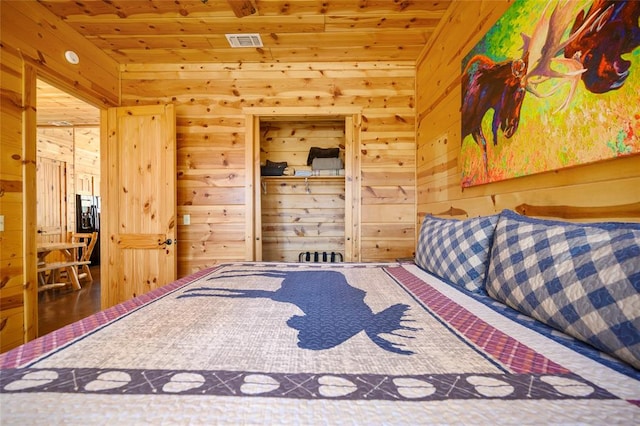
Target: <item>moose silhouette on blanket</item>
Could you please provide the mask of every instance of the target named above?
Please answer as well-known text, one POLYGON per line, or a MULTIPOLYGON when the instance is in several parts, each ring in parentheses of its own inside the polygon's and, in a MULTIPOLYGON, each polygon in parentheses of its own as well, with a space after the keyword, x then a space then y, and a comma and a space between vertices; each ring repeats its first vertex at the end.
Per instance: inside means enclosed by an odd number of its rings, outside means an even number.
POLYGON ((223 275, 209 278, 209 280, 226 279, 233 277, 262 276, 266 277, 283 278, 280 288, 274 291, 254 289, 237 289, 213 287, 201 287, 187 290, 177 298, 192 297, 259 298, 266 298, 274 301, 293 304, 302 310, 305 315, 294 315, 287 320, 287 325, 298 331, 298 346, 303 349, 320 350, 332 348, 346 341, 363 330, 371 340, 381 348, 397 354, 410 355, 415 352, 406 349, 404 344, 390 341, 380 335, 387 334, 406 339, 414 338, 398 332, 404 330, 411 332, 421 330, 401 324, 412 320, 406 319, 406 313, 409 308, 407 304, 395 304, 378 313, 374 313, 364 300, 366 292, 350 285, 343 274, 335 271, 292 271, 267 270, 256 273, 241 273, 247 271, 228 271, 223 275))

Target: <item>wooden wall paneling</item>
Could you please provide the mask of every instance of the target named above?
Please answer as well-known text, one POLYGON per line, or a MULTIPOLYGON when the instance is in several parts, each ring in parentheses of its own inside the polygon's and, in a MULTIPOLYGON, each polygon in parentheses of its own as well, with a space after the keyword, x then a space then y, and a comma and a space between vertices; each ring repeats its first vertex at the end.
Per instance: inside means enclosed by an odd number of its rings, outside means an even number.
POLYGON ((97 126, 93 127, 74 127, 74 153, 73 170, 75 174, 73 177, 74 184, 74 193, 85 195, 100 195, 100 128, 97 126))
MULTIPOLYGON (((626 220, 640 222, 640 194, 638 190, 640 183, 640 172, 635 176, 615 179, 613 186, 611 181, 599 182, 590 182, 572 185, 566 185, 549 188, 538 188, 531 190, 524 190, 512 193, 496 194, 494 198, 497 212, 507 208, 518 210, 523 214, 581 221, 608 220, 626 220)), ((640 166, 640 160, 636 163, 640 166)))
POLYGON ((418 227, 425 213, 445 217, 463 218, 496 213, 507 207, 529 215, 560 218, 582 221, 607 220, 621 220, 640 221, 640 193, 636 190, 640 173, 640 156, 625 157, 468 188, 462 189, 458 169, 458 157, 460 145, 460 65, 463 57, 510 5, 508 1, 454 2, 448 12, 446 29, 442 25, 430 40, 418 61, 416 82, 417 138, 417 210, 416 223, 418 227))
POLYGON ((246 152, 245 156, 246 164, 245 170, 246 174, 246 178, 249 185, 245 185, 251 188, 251 192, 246 192, 245 214, 246 220, 245 251, 247 256, 246 260, 258 260, 262 259, 262 205, 259 191, 261 190, 260 148, 261 141, 260 132, 261 126, 260 115, 245 111, 246 122, 248 127, 246 131, 246 152))
POLYGON ((0 208, 5 216, 6 223, 14 223, 14 218, 20 218, 17 228, 0 233, 0 262, 11 261, 11 267, 3 268, 2 282, 20 282, 24 290, 22 300, 12 297, 10 303, 2 303, 3 295, 0 288, 0 324, 5 324, 0 336, 2 351, 37 337, 36 238, 37 215, 36 204, 36 106, 36 87, 38 79, 42 77, 95 105, 110 105, 119 103, 118 67, 116 63, 85 39, 70 29, 66 23, 54 16, 35 2, 3 2, 0 17, 0 43, 2 47, 2 66, 0 70, 0 118, 1 122, 0 157, 0 208), (81 63, 76 67, 63 60, 64 49, 75 48, 81 58, 81 63), (22 341, 5 338, 8 329, 22 331, 22 341), (11 306, 11 322, 4 322, 9 311, 4 306, 11 306))
POLYGON ((40 76, 66 90, 70 90, 83 99, 95 105, 98 99, 100 105, 117 105, 119 89, 118 78, 119 69, 115 61, 74 30, 68 24, 35 2, 3 2, 1 18, 3 49, 19 52, 24 61, 31 64, 38 70, 40 76), (64 58, 64 52, 70 49, 76 51, 80 58, 80 63, 76 65, 68 64, 64 58))
MULTIPOLYGON (((352 154, 354 175, 344 177, 355 185, 349 199, 353 201, 352 246, 354 260, 359 259, 359 227, 365 225, 358 212, 360 207, 362 178, 371 179, 368 185, 378 188, 392 203, 381 201, 382 213, 375 218, 375 226, 397 223, 394 210, 415 209, 412 197, 388 196, 401 188, 408 194, 415 191, 415 127, 414 96, 415 70, 413 62, 399 61, 395 62, 311 62, 306 64, 294 62, 280 64, 236 63, 127 64, 122 66, 122 83, 123 105, 134 105, 170 102, 176 106, 178 125, 178 211, 180 216, 203 206, 222 208, 242 205, 246 207, 254 201, 248 186, 261 184, 252 180, 259 171, 260 151, 236 157, 236 147, 246 147, 252 131, 259 135, 259 128, 253 130, 251 120, 256 117, 315 115, 355 116, 354 111, 360 111, 365 118, 353 125, 358 128, 358 146, 352 154), (369 144, 364 153, 360 144, 369 144)), ((178 232, 190 240, 180 240, 180 274, 210 266, 244 249, 247 255, 234 260, 257 257, 246 243, 258 237, 251 223, 256 205, 245 218, 244 245, 239 238, 220 240, 232 234, 223 228, 236 229, 235 221, 220 223, 217 227, 217 238, 209 240, 208 229, 195 222, 201 218, 194 213, 190 226, 178 221, 178 232), (202 241, 207 241, 205 254, 202 241), (198 236, 196 229, 204 233, 198 236)), ((413 238, 390 242, 407 256, 413 252, 415 243, 413 238)), ((414 215, 408 217, 408 226, 415 228, 414 215)), ((382 251, 375 258, 362 260, 378 260, 386 254, 382 251)))
POLYGON ((178 234, 180 243, 178 247, 178 275, 182 276, 200 269, 203 264, 210 266, 222 259, 227 260, 234 255, 242 259, 246 250, 246 244, 243 231, 238 232, 237 225, 244 222, 244 216, 223 216, 229 229, 224 224, 216 223, 214 232, 206 232, 200 235, 195 234, 197 229, 207 230, 210 226, 202 220, 211 219, 198 213, 197 208, 201 206, 209 206, 212 212, 218 212, 218 206, 227 206, 226 211, 236 211, 238 207, 246 204, 248 190, 245 186, 245 117, 241 115, 234 116, 216 115, 200 110, 199 104, 191 102, 192 106, 183 106, 177 109, 177 178, 178 234), (211 262, 211 252, 217 252, 219 247, 222 256, 211 262), (184 214, 191 217, 190 225, 183 225, 184 214), (183 114, 185 109, 189 111, 190 115, 183 114))
POLYGON ((360 241, 362 257, 374 261, 392 260, 413 255, 415 244, 415 226, 413 218, 415 214, 415 169, 416 153, 415 146, 408 143, 412 133, 415 142, 415 113, 413 109, 398 108, 395 115, 382 114, 377 111, 363 115, 363 129, 361 151, 361 175, 360 196, 362 208, 361 236, 360 241), (392 229, 398 225, 412 231, 407 233, 396 233, 372 232, 372 229, 392 229), (394 215, 393 221, 388 219, 394 215))
POLYGON ((362 219, 360 244, 363 258, 369 261, 388 261, 412 256, 415 250, 414 220, 415 214, 415 205, 403 204, 379 204, 368 207, 363 204, 361 215, 362 219), (411 232, 394 235, 381 232, 371 232, 372 229, 389 229, 389 217, 395 218, 394 223, 399 224, 405 229, 410 229, 411 232))
POLYGON ((0 235, 0 351, 5 351, 20 344, 24 341, 24 326, 25 322, 24 313, 24 272, 24 259, 21 254, 23 250, 20 237, 23 217, 22 210, 21 193, 9 194, 5 192, 0 198, 0 214, 5 216, 5 230, 0 235))
POLYGON ((37 277, 37 253, 36 240, 37 214, 36 210, 37 198, 37 185, 36 181, 37 171, 37 120, 36 113, 37 93, 36 89, 37 73, 36 69, 29 65, 25 65, 23 69, 23 99, 25 110, 22 123, 24 135, 22 140, 23 146, 23 199, 24 205, 23 209, 24 219, 23 224, 24 246, 23 250, 24 256, 24 338, 26 342, 38 336, 37 288, 38 284, 37 277))
POLYGON ((345 170, 345 221, 344 226, 345 238, 344 259, 356 262, 361 260, 359 248, 360 246, 360 225, 361 221, 360 214, 361 205, 360 200, 360 187, 361 183, 360 176, 361 174, 360 169, 361 123, 361 114, 345 115, 345 150, 344 154, 345 170))
POLYGON ((19 57, 2 50, 2 67, 0 67, 0 83, 2 87, 0 98, 1 141, 0 146, 0 213, 5 217, 5 229, 0 235, 0 351, 5 351, 24 342, 24 295, 23 290, 25 281, 24 268, 24 249, 22 235, 23 207, 23 185, 22 116, 23 106, 22 64, 19 57))
POLYGON ((488 186, 467 189, 463 198, 427 203, 427 210, 417 212, 421 218, 425 214, 433 214, 438 216, 462 218, 490 214, 486 212, 499 212, 506 208, 532 215, 582 221, 605 220, 621 220, 638 221, 640 213, 637 203, 640 202, 640 196, 636 190, 638 175, 637 171, 640 166, 640 158, 636 156, 531 176, 502 182, 496 186, 498 190, 490 192, 488 186), (589 176, 584 176, 587 169, 589 176))
POLYGON ((342 147, 340 155, 344 160, 345 124, 344 119, 333 121, 294 122, 290 121, 267 121, 262 123, 261 128, 262 139, 260 148, 261 164, 265 164, 267 159, 274 162, 287 161, 292 168, 299 166, 306 166, 309 149, 313 147, 328 148, 342 147))
MULTIPOLYGON (((100 136, 100 127, 60 127, 38 126, 37 131, 37 146, 38 164, 50 161, 58 161, 64 163, 64 169, 66 173, 63 177, 66 187, 62 198, 64 205, 65 220, 57 238, 49 237, 45 239, 52 242, 62 240, 67 232, 75 230, 75 194, 94 195, 100 195, 100 154, 99 150, 100 136)), ((43 207, 43 197, 38 195, 38 213, 42 222, 44 212, 53 212, 53 206, 43 207)), ((49 185, 55 181, 50 178, 38 179, 38 188, 42 185, 49 185)))
POLYGON ((262 242, 263 260, 272 261, 297 261, 299 253, 305 251, 332 251, 344 253, 345 229, 345 213, 344 178, 325 179, 321 178, 263 178, 262 207, 262 242))
MULTIPOLYGON (((0 289, 0 351, 5 351, 20 344, 24 341, 24 290, 22 278, 23 276, 23 267, 22 258, 15 259, 4 259, 0 260, 0 266, 2 283, 0 289)), ((5 229, 14 229, 19 228, 19 226, 15 226, 8 228, 9 224, 5 220, 5 229)))
POLYGON ((412 239, 414 228, 411 224, 402 223, 394 224, 385 224, 381 226, 375 223, 373 224, 367 224, 362 227, 361 232, 363 239, 369 240, 382 239, 401 240, 412 239))
POLYGON ((39 157, 44 157, 64 162, 73 163, 74 153, 74 131, 72 127, 37 127, 37 153, 39 157))
MULTIPOLYGON (((37 139, 36 146, 38 163, 54 160, 64 163, 64 184, 66 185, 64 193, 61 199, 65 204, 63 209, 65 216, 64 225, 64 229, 61 230, 60 237, 53 240, 48 238, 48 241, 59 241, 66 232, 75 229, 75 196, 77 184, 76 182, 77 176, 75 165, 75 129, 72 127, 47 127, 37 126, 37 139)), ((50 184, 49 179, 39 180, 37 185, 39 189, 38 203, 41 204, 40 196, 44 194, 40 186, 50 184)), ((41 221, 42 217, 42 209, 38 209, 41 221)))

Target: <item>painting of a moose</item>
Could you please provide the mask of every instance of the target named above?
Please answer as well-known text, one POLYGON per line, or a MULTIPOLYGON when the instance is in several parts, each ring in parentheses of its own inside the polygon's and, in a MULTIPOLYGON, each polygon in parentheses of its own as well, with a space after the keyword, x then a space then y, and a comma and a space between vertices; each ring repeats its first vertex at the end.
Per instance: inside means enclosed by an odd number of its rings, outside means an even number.
POLYGON ((504 61, 500 63, 494 63, 489 57, 478 55, 470 60, 463 74, 462 89, 464 96, 462 107, 462 137, 472 135, 474 140, 482 149, 484 169, 488 170, 486 138, 482 129, 482 119, 491 108, 494 112, 491 127, 493 144, 497 145, 499 128, 503 133, 505 138, 510 138, 517 130, 520 119, 520 111, 525 92, 524 79, 528 64, 528 55, 521 59, 504 61))
POLYGON ((461 94, 461 150, 459 159, 462 187, 487 183, 621 156, 640 153, 640 2, 607 0, 517 0, 462 61, 461 94))

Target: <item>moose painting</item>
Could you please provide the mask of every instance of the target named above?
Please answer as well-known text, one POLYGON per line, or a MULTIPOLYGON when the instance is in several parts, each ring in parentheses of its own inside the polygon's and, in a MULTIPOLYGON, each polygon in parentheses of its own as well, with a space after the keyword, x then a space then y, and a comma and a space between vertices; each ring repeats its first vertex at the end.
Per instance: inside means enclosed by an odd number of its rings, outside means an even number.
POLYGON ((517 0, 462 61, 461 92, 461 149, 459 159, 462 186, 466 187, 628 155, 640 153, 640 2, 604 0, 517 0))

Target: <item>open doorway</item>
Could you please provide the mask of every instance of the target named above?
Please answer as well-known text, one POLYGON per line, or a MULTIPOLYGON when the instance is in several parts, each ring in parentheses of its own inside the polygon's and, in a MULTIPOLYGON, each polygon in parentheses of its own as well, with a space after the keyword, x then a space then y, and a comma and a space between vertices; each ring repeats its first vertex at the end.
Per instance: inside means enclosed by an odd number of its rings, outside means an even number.
MULTIPOLYGON (((37 244, 42 245, 70 242, 76 239, 79 233, 99 236, 99 225, 102 213, 100 203, 100 110, 93 106, 39 79, 37 83, 36 99, 37 139, 37 244)), ((72 265, 73 269, 64 268, 40 271, 43 267, 39 265, 38 320, 38 335, 42 335, 92 314, 100 309, 100 244, 96 241, 92 246, 93 253, 86 252, 89 264, 83 265, 72 265), (79 289, 65 283, 73 281, 69 275, 78 275, 79 289)), ((41 260, 47 264, 69 263, 62 252, 53 251, 41 260)), ((78 262, 82 261, 83 250, 88 250, 89 245, 85 243, 85 248, 80 248, 73 256, 78 262)))

